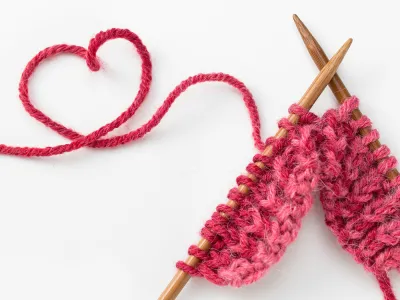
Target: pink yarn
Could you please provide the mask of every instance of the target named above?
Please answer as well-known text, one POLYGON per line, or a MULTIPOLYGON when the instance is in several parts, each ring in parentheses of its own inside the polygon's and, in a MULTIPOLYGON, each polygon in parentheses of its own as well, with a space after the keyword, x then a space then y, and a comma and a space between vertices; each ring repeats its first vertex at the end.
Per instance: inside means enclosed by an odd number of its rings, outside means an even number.
POLYGON ((368 271, 374 274, 387 300, 395 299, 387 273, 391 269, 400 270, 400 177, 390 181, 384 175, 397 164, 395 158, 390 156, 389 149, 383 145, 372 153, 367 146, 380 137, 375 129, 368 136, 362 137, 358 134, 359 129, 372 126, 370 121, 365 115, 358 121, 351 120, 351 112, 358 107, 358 98, 350 97, 337 110, 331 109, 320 118, 306 112, 296 105, 292 106, 289 112, 299 114, 300 122, 296 125, 291 125, 286 118, 278 124, 288 130, 288 137, 277 140, 271 137, 266 143, 274 146, 274 154, 271 158, 260 155, 254 156, 254 162, 261 161, 267 166, 263 171, 253 163, 248 166, 247 171, 257 177, 258 181, 254 182, 246 176, 238 176, 238 184, 246 184, 250 189, 250 194, 242 195, 237 188, 232 189, 227 197, 239 203, 239 208, 234 210, 225 205, 220 205, 201 231, 201 235, 212 243, 212 249, 207 253, 194 246, 189 247, 189 254, 201 258, 201 262, 195 269, 181 261, 177 263, 177 267, 194 276, 204 277, 217 285, 231 285, 237 287, 251 283, 261 278, 272 265, 279 261, 287 248, 296 238, 302 219, 308 211, 312 202, 312 192, 320 190, 320 196, 326 216, 326 223, 337 237, 340 244, 368 271), (220 212, 227 214, 229 219, 220 216, 220 212))
POLYGON ((365 116, 357 121, 351 120, 351 113, 358 105, 358 99, 352 98, 344 103, 338 110, 331 110, 326 113, 323 119, 322 126, 324 141, 320 144, 321 160, 321 173, 320 198, 325 211, 326 223, 338 239, 343 248, 351 254, 355 260, 363 265, 366 270, 374 273, 387 300, 395 299, 387 273, 391 269, 400 269, 400 176, 390 181, 384 176, 388 171, 396 167, 396 159, 390 155, 388 147, 383 145, 372 153, 368 148, 368 144, 380 138, 375 129, 369 135, 362 137, 356 133, 362 128, 371 127, 371 121, 365 116))
POLYGON ((119 127, 133 117, 144 101, 149 91, 152 78, 152 66, 148 50, 136 34, 127 29, 112 28, 106 31, 99 32, 95 37, 91 39, 87 50, 81 46, 61 44, 46 48, 38 53, 27 65, 21 77, 19 88, 20 99, 26 111, 34 118, 57 133, 72 141, 69 143, 45 147, 22 147, 0 144, 0 154, 29 157, 36 156, 53 156, 77 150, 83 147, 102 148, 116 147, 141 138, 157 126, 177 98, 191 86, 205 82, 223 82, 235 88, 241 95, 248 110, 253 130, 252 134, 256 148, 262 150, 265 146, 260 137, 260 125, 258 111, 251 93, 243 83, 229 74, 218 73, 198 74, 188 78, 177 85, 150 119, 138 128, 127 133, 109 138, 104 137, 110 132, 119 127), (83 135, 53 120, 32 104, 29 94, 29 80, 41 63, 46 60, 61 54, 71 54, 83 58, 91 71, 100 71, 100 63, 97 52, 103 44, 114 39, 124 39, 130 42, 136 49, 142 61, 141 81, 138 92, 130 106, 115 119, 89 134, 83 135))
POLYGON ((254 182, 246 176, 239 176, 237 180, 238 185, 246 184, 251 192, 244 196, 236 187, 229 192, 228 198, 234 200, 239 204, 239 208, 235 210, 226 205, 219 205, 212 217, 205 225, 201 232, 201 236, 212 243, 212 249, 207 253, 193 245, 189 249, 189 253, 203 260, 195 269, 182 261, 177 263, 177 267, 194 276, 201 276, 218 285, 231 285, 237 287, 254 282, 263 276, 270 266, 279 261, 289 244, 296 238, 300 228, 302 219, 309 210, 312 204, 312 191, 318 184, 320 169, 320 164, 318 156, 318 125, 316 116, 297 105, 293 105, 288 112, 301 116, 298 125, 293 125, 286 119, 282 119, 279 123, 279 127, 285 128, 288 132, 287 137, 279 139, 271 138, 267 140, 267 145, 273 145, 273 155, 269 157, 258 154, 254 158, 254 163, 249 164, 247 168, 248 172, 256 176, 258 181, 254 182), (265 165, 264 169, 259 168, 255 163, 260 161, 265 165), (221 211, 230 217, 227 219, 221 216, 221 211))

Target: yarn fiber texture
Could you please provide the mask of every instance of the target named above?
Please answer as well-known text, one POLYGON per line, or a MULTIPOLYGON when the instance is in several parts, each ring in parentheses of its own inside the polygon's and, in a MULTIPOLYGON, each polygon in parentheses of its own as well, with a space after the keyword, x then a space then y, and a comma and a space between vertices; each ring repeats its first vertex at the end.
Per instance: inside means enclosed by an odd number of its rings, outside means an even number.
POLYGON ((252 162, 247 167, 247 171, 255 177, 255 181, 244 175, 237 178, 237 185, 246 185, 250 192, 244 196, 236 186, 229 191, 228 198, 234 200, 239 206, 234 209, 224 204, 219 205, 214 213, 201 230, 201 235, 211 243, 211 250, 206 252, 193 245, 189 249, 189 254, 199 258, 201 262, 194 268, 180 261, 176 266, 193 276, 203 277, 216 284, 239 287, 257 281, 276 263, 281 259, 290 244, 296 239, 303 219, 312 205, 314 193, 319 193, 325 214, 326 222, 342 247, 352 255, 356 261, 375 276, 387 300, 395 299, 387 273, 392 269, 400 270, 400 177, 390 181, 384 175, 396 166, 396 159, 390 155, 388 147, 383 145, 372 153, 367 146, 380 137, 376 129, 363 138, 357 132, 362 128, 371 127, 371 122, 365 115, 358 121, 351 120, 351 111, 358 107, 358 98, 350 97, 337 109, 330 109, 320 118, 297 105, 292 105, 288 112, 299 116, 299 122, 294 125, 285 117, 277 124, 289 132, 285 138, 269 138, 264 144, 260 135, 260 121, 256 104, 250 92, 242 82, 230 75, 222 73, 197 74, 182 81, 168 96, 151 118, 140 127, 125 134, 108 138, 104 137, 133 117, 147 96, 152 80, 152 66, 148 50, 136 34, 126 29, 113 29, 99 33, 91 40, 87 49, 80 46, 63 44, 51 46, 39 52, 27 65, 21 77, 19 88, 19 96, 25 110, 38 121, 71 141, 62 145, 43 147, 17 147, 0 144, 0 154, 28 157, 37 156, 53 156, 87 147, 100 149, 120 146, 143 137, 158 125, 176 99, 191 86, 200 83, 213 81, 226 83, 239 92, 249 113, 254 143, 258 150, 263 151, 267 145, 273 149, 271 157, 260 154, 255 155, 252 162), (91 71, 101 71, 101 64, 96 52, 103 44, 114 39, 125 39, 134 46, 142 61, 141 83, 132 104, 114 120, 89 134, 84 135, 55 121, 34 106, 29 95, 29 82, 36 69, 46 60, 60 54, 76 55, 83 58, 91 71), (265 168, 260 168, 258 162, 262 162, 265 168))
POLYGON ((178 97, 191 86, 206 82, 221 82, 229 85, 240 93, 248 110, 253 130, 252 134, 256 148, 261 151, 265 146, 260 137, 260 124, 258 110, 252 95, 245 85, 239 80, 229 74, 217 73, 197 74, 186 79, 176 86, 149 120, 138 128, 122 135, 105 138, 107 134, 118 128, 134 116, 148 95, 152 79, 152 66, 148 50, 136 34, 127 29, 112 28, 106 31, 99 32, 95 37, 91 39, 87 49, 74 45, 61 44, 48 47, 38 53, 27 65, 22 74, 19 86, 19 97, 26 111, 35 119, 65 138, 70 139, 70 143, 55 146, 41 147, 19 147, 0 144, 0 154, 28 157, 54 156, 77 150, 83 147, 100 148, 111 148, 126 144, 141 138, 157 126, 178 97), (89 134, 84 135, 55 121, 33 105, 29 95, 29 80, 41 63, 58 55, 75 55, 85 60, 89 69, 94 72, 101 70, 100 60, 97 56, 97 52, 102 45, 114 39, 124 39, 134 46, 142 61, 141 68, 141 80, 139 89, 131 105, 115 119, 89 134))
POLYGON ((293 105, 288 111, 300 116, 298 124, 293 126, 287 119, 282 119, 278 126, 285 129, 289 132, 286 138, 271 138, 267 140, 267 145, 273 146, 273 155, 269 157, 259 154, 254 156, 253 162, 247 166, 247 171, 259 179, 255 182, 246 176, 238 176, 237 185, 245 184, 251 191, 246 195, 242 194, 236 187, 229 192, 228 198, 238 203, 240 208, 234 209, 224 204, 218 206, 216 211, 201 231, 201 236, 212 243, 212 247, 208 254, 194 245, 189 248, 189 253, 203 260, 196 269, 183 262, 178 262, 177 267, 194 276, 203 276, 215 284, 224 285, 231 285, 237 287, 254 282, 263 276, 270 266, 279 261, 289 244, 297 237, 302 219, 312 206, 312 192, 318 183, 320 168, 317 147, 317 117, 298 105, 293 105), (256 162, 262 162, 266 168, 259 168, 256 162), (224 213, 228 218, 223 217, 219 213, 224 213))
POLYGON ((233 209, 226 205, 219 205, 216 212, 205 224, 201 232, 202 237, 211 242, 213 248, 207 253, 192 244, 188 252, 201 260, 200 264, 194 268, 181 261, 177 262, 177 267, 194 276, 199 276, 219 285, 229 285, 237 287, 249 284, 261 278, 274 263, 278 262, 288 247, 296 239, 303 218, 312 206, 312 194, 319 192, 325 215, 327 225, 336 236, 341 246, 353 256, 355 260, 375 275, 386 300, 395 299, 387 272, 400 267, 400 202, 399 177, 389 182, 385 174, 396 166, 396 159, 390 155, 389 147, 383 145, 372 153, 367 145, 379 139, 378 130, 373 130, 365 137, 358 134, 359 129, 372 127, 371 121, 365 116, 356 121, 351 118, 351 112, 358 107, 359 101, 356 97, 350 97, 337 109, 330 109, 320 118, 303 110, 294 104, 288 112, 300 114, 300 122, 293 126, 286 118, 279 121, 279 126, 289 131, 287 137, 278 139, 270 138, 266 143, 273 146, 274 152, 272 157, 256 155, 253 163, 247 167, 247 171, 258 179, 255 182, 246 176, 238 176, 237 185, 244 184, 249 187, 249 193, 245 195, 239 192, 237 187, 231 190, 227 197, 239 203, 239 209, 233 209), (254 163, 260 161, 267 167, 262 170, 254 163), (221 217, 220 212, 227 214, 228 218, 221 217))
POLYGON ((391 155, 388 147, 383 145, 372 153, 368 148, 368 144, 379 139, 379 132, 373 129, 369 135, 363 137, 357 134, 359 129, 371 127, 371 121, 365 116, 356 122, 350 118, 351 111, 357 108, 358 103, 355 99, 344 103, 338 111, 331 110, 325 114, 322 125, 323 141, 320 145, 321 169, 320 177, 321 181, 320 190, 320 198, 325 212, 326 224, 336 236, 342 247, 352 255, 356 261, 364 266, 366 270, 374 274, 387 300, 392 300, 396 299, 393 293, 387 273, 392 269, 399 270, 400 264, 400 177, 388 181, 385 175, 388 171, 395 168, 397 163, 396 159, 391 155))

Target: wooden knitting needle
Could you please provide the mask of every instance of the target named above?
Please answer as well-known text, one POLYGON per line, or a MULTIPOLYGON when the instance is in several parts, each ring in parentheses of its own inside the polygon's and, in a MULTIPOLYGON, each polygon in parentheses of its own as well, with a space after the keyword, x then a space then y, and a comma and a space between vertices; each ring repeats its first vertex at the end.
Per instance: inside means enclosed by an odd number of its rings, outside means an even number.
MULTIPOLYGON (((352 39, 348 39, 344 44, 326 65, 322 69, 311 85, 298 103, 301 106, 308 110, 311 108, 322 92, 331 80, 352 43, 352 39)), ((158 299, 161 300, 173 300, 177 297, 190 278, 190 275, 180 270, 179 269, 167 287, 158 299)), ((205 251, 209 251, 211 247, 211 243, 205 239, 201 239, 198 244, 199 248, 205 251)), ((193 256, 189 256, 186 261, 187 264, 194 267, 201 261, 193 256)), ((286 137, 287 131, 282 128, 276 133, 275 137, 279 138, 286 137)), ((238 188, 241 193, 246 194, 249 192, 249 188, 244 185, 240 185, 238 188)), ((272 147, 268 146, 263 152, 263 155, 268 156, 272 156, 272 147)), ((297 122, 299 117, 296 115, 291 114, 288 118, 290 122, 295 123, 297 122)), ((232 200, 228 200, 227 205, 233 208, 237 208, 237 203, 232 200)), ((266 168, 260 161, 256 164, 261 168, 266 168)), ((256 180, 253 174, 248 174, 249 178, 256 180)))
MULTIPOLYGON (((295 13, 293 16, 294 21, 307 48, 312 58, 317 66, 321 70, 328 62, 328 58, 323 50, 317 41, 304 24, 295 13)), ((330 88, 337 100, 340 104, 344 102, 344 100, 351 96, 347 89, 340 78, 336 73, 329 84, 330 88)), ((387 178, 391 180, 399 175, 398 169, 392 169, 386 174, 387 178)), ((381 146, 379 139, 369 144, 370 151, 374 151, 381 146)), ((352 113, 352 118, 356 120, 360 119, 362 115, 361 111, 359 109, 355 109, 352 113)), ((372 129, 364 128, 360 130, 360 134, 364 136, 370 133, 372 129)))

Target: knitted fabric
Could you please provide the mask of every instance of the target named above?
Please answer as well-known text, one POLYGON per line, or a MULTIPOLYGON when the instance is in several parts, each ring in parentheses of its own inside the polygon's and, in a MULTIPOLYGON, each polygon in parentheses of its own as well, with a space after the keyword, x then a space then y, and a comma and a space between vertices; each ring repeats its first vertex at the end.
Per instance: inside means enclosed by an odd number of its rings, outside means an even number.
POLYGON ((287 137, 278 139, 271 138, 266 142, 273 147, 273 155, 269 157, 260 154, 254 156, 254 162, 248 165, 247 170, 252 174, 256 176, 258 180, 254 182, 246 176, 237 177, 237 183, 247 185, 251 192, 244 196, 236 187, 230 191, 228 197, 239 204, 239 209, 233 209, 226 205, 218 205, 217 210, 201 231, 201 236, 212 243, 212 248, 207 254, 194 245, 190 247, 189 253, 203 260, 196 269, 182 262, 178 262, 177 267, 192 275, 204 277, 216 284, 239 286, 251 283, 261 278, 270 266, 279 261, 288 246, 296 237, 299 231, 302 219, 311 207, 312 201, 312 191, 318 183, 320 169, 317 148, 317 117, 297 105, 293 105, 288 111, 300 116, 298 124, 293 126, 287 119, 282 119, 279 123, 279 127, 285 128, 288 132, 287 137), (264 170, 258 167, 255 162, 262 162, 265 166, 264 170), (220 212, 225 213, 229 218, 221 217, 220 212))
POLYGON ((201 258, 201 263, 194 268, 181 261, 177 263, 177 267, 194 276, 204 277, 215 284, 239 287, 257 281, 275 263, 281 258, 290 243, 295 240, 303 218, 311 206, 313 191, 320 191, 320 196, 326 216, 326 223, 338 239, 343 248, 352 254, 356 261, 364 265, 365 269, 375 275, 387 300, 395 300, 387 273, 391 269, 400 269, 400 230, 399 213, 400 201, 399 178, 389 181, 385 175, 390 169, 395 168, 396 160, 389 156, 389 150, 385 145, 371 153, 367 145, 379 138, 377 130, 362 138, 358 133, 359 129, 372 126, 370 121, 365 115, 358 121, 351 120, 351 112, 358 107, 358 98, 350 97, 336 110, 330 109, 320 119, 310 113, 300 112, 299 106, 292 106, 289 113, 300 113, 300 123, 291 126, 286 118, 280 122, 280 126, 288 129, 288 137, 277 140, 273 138, 268 141, 274 148, 274 154, 271 158, 260 155, 254 156, 254 162, 261 161, 267 166, 262 170, 253 163, 247 169, 249 173, 256 176, 258 180, 254 182, 246 176, 238 176, 238 184, 246 184, 250 189, 250 194, 242 195, 237 188, 232 189, 227 197, 239 203, 239 208, 234 210, 226 205, 220 205, 201 231, 201 236, 211 242, 212 248, 207 254, 194 245, 189 248, 189 254, 201 258), (218 212, 224 212, 229 218, 222 217, 218 212))
POLYGON ((357 134, 358 129, 371 127, 371 121, 365 116, 357 122, 351 119, 351 111, 358 107, 358 99, 352 99, 343 104, 339 110, 331 110, 326 113, 323 119, 322 128, 324 139, 320 145, 321 161, 321 173, 320 198, 326 215, 326 223, 338 239, 343 248, 349 252, 357 262, 363 264, 366 270, 374 273, 387 300, 395 299, 387 273, 391 269, 400 269, 400 176, 390 181, 384 176, 388 171, 396 167, 396 158, 389 156, 390 152, 387 146, 382 146, 373 152, 368 148, 368 144, 380 138, 376 129, 363 138, 357 134))

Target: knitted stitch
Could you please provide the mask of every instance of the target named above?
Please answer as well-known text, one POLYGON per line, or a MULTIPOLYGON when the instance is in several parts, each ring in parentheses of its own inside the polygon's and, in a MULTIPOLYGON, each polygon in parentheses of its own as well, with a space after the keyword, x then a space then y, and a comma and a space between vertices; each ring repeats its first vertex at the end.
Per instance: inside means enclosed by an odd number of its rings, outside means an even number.
POLYGON ((201 231, 201 236, 212 243, 212 248, 207 254, 194 245, 189 248, 189 254, 197 257, 203 261, 195 269, 181 261, 177 263, 177 267, 194 276, 202 276, 214 283, 220 285, 231 285, 237 287, 254 282, 264 275, 271 265, 279 261, 289 244, 297 237, 301 224, 301 220, 311 207, 312 201, 312 191, 318 184, 320 169, 317 147, 318 137, 317 117, 298 105, 292 105, 289 112, 300 116, 298 124, 293 126, 285 117, 279 123, 279 127, 288 130, 287 138, 271 138, 267 140, 267 145, 273 145, 273 155, 269 157, 258 154, 254 158, 254 162, 248 165, 247 170, 258 178, 256 183, 246 176, 238 176, 237 181, 238 185, 243 184, 247 185, 251 191, 246 195, 240 193, 236 187, 229 192, 228 198, 233 200, 239 204, 239 208, 235 210, 226 205, 218 205, 217 210, 201 231), (264 170, 258 167, 255 162, 262 162, 265 166, 264 170), (221 211, 230 217, 228 219, 220 216, 221 211))
POLYGON ((207 253, 192 245, 188 252, 201 260, 200 264, 194 268, 181 261, 177 262, 177 267, 194 276, 204 277, 215 284, 239 287, 256 281, 275 263, 281 258, 289 244, 294 241, 299 230, 302 219, 311 206, 313 190, 320 190, 320 196, 326 216, 326 222, 344 249, 351 253, 357 262, 363 264, 366 270, 374 274, 387 300, 395 300, 387 273, 391 269, 400 269, 400 177, 390 181, 384 175, 396 166, 396 159, 390 156, 389 148, 383 145, 372 153, 367 146, 380 137, 375 129, 368 136, 360 137, 358 130, 372 126, 370 121, 365 115, 358 121, 351 120, 351 112, 358 107, 358 98, 350 97, 337 110, 331 109, 320 118, 303 111, 297 106, 292 106, 289 112, 294 113, 293 108, 301 116, 298 125, 291 125, 286 118, 278 124, 288 130, 288 137, 277 140, 271 137, 267 143, 274 146, 274 154, 271 158, 260 155, 254 156, 254 162, 261 161, 267 166, 262 170, 253 163, 248 166, 247 171, 259 180, 255 182, 245 176, 238 176, 238 184, 246 184, 251 192, 245 196, 234 187, 227 197, 239 203, 239 208, 234 210, 226 205, 220 205, 201 231, 201 236, 211 242, 213 248, 207 253), (228 219, 221 216, 220 211, 228 215, 228 219))
POLYGON ((321 161, 321 172, 320 199, 325 211, 326 223, 336 236, 342 247, 350 253, 358 263, 363 264, 366 270, 373 273, 376 277, 387 300, 395 300, 387 273, 391 269, 400 269, 400 176, 390 181, 384 176, 388 171, 396 167, 396 159, 390 155, 388 147, 383 145, 372 153, 368 147, 368 144, 380 138, 377 130, 372 130, 370 134, 364 137, 357 134, 358 130, 362 128, 371 127, 371 122, 365 115, 358 121, 351 120, 351 113, 358 105, 358 99, 352 98, 347 101, 337 110, 329 110, 323 118, 322 125, 324 140, 320 145, 321 161))

